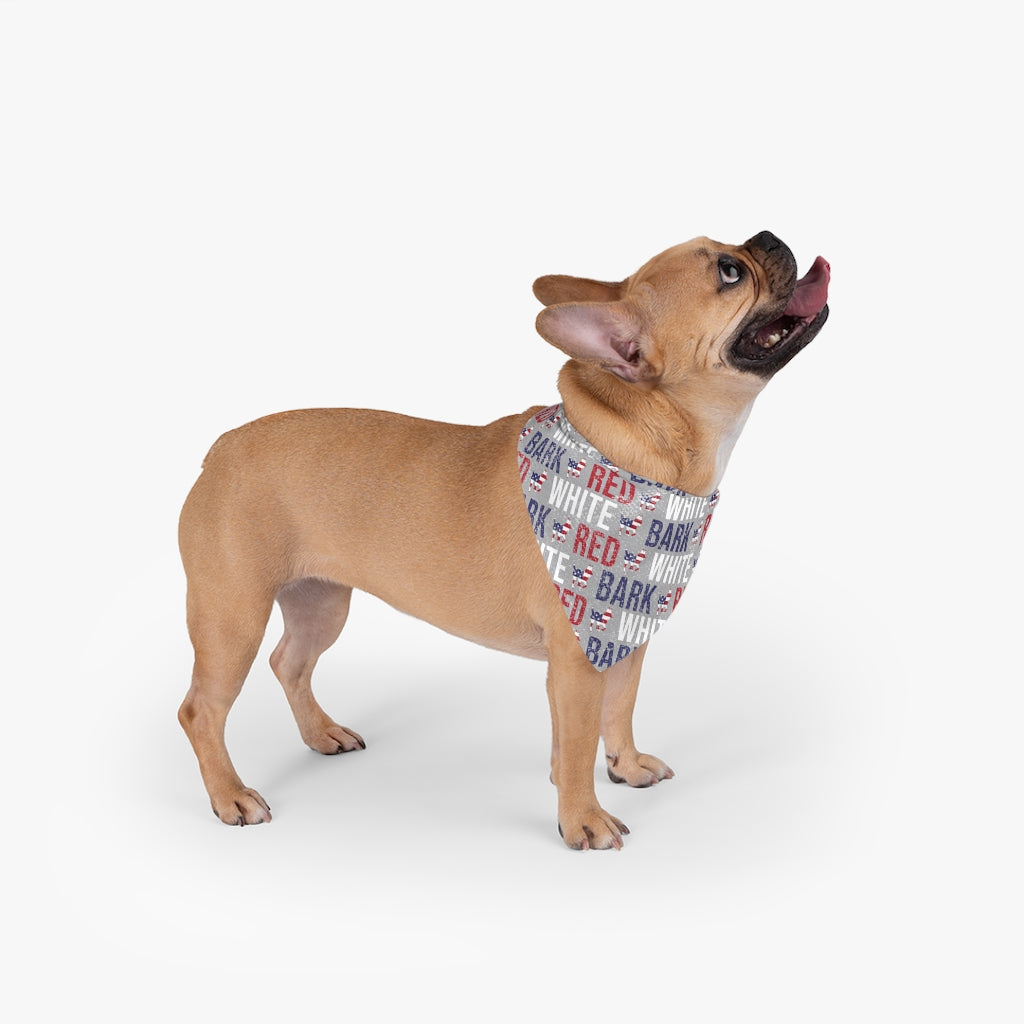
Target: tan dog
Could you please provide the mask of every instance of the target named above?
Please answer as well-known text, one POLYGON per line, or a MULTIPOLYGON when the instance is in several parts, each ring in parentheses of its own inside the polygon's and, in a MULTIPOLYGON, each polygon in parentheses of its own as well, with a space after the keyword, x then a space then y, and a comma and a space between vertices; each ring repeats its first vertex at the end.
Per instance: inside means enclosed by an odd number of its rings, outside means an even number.
MULTIPOLYGON (((612 780, 643 788, 673 775, 664 761, 636 749, 631 722, 645 646, 601 673, 585 657, 538 549, 517 472, 517 442, 534 408, 480 427, 460 426, 365 410, 304 410, 269 416, 228 433, 215 442, 181 513, 180 546, 188 581, 187 618, 195 655, 192 684, 179 712, 218 818, 239 825, 270 821, 268 803, 239 779, 224 743, 225 720, 258 651, 275 599, 283 611, 284 633, 270 659, 307 745, 325 755, 365 748, 361 736, 330 719, 313 697, 310 678, 320 655, 334 643, 346 621, 352 589, 364 590, 449 632, 490 647, 548 662, 547 684, 553 721, 552 779, 558 790, 558 825, 570 848, 619 848, 628 829, 598 804, 592 773, 601 736, 612 780), (418 559, 407 530, 408 523, 442 524, 429 560, 418 559), (401 501, 368 508, 362 488, 375 489, 383 465, 401 501), (465 488, 458 475, 472 462, 472 496, 462 505, 443 502, 442 494, 465 488), (437 572, 444 563, 473 567, 473 574, 437 572), (392 543, 365 547, 369 534, 392 543)), ((820 258, 799 283, 793 254, 776 236, 764 231, 738 247, 699 238, 658 255, 627 280, 614 284, 561 276, 540 277, 533 290, 546 307, 537 318, 539 334, 571 357, 558 378, 565 410, 573 427, 618 467, 698 496, 714 492, 754 399, 770 377, 812 339, 826 319, 828 265, 820 258)))

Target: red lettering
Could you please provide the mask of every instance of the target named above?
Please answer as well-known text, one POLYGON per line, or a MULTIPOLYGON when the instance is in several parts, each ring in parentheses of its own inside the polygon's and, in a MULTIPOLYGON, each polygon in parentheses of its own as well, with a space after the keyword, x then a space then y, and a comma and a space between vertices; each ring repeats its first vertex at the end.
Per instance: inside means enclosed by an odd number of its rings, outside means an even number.
POLYGON ((683 593, 683 588, 676 588, 673 605, 673 611, 679 602, 683 593))
POLYGON ((600 531, 595 530, 590 533, 589 544, 582 544, 580 538, 580 531, 588 529, 582 525, 577 533, 577 542, 574 546, 573 551, 592 561, 608 566, 615 565, 621 546, 620 542, 615 538, 607 535, 600 531))
POLYGON ((573 553, 587 557, 586 544, 590 531, 586 525, 580 524, 577 529, 573 547, 573 553))
POLYGON ((615 564, 621 546, 619 541, 613 537, 608 537, 604 550, 601 557, 601 564, 607 566, 611 566, 615 564))
POLYGON ((560 595, 561 604, 567 609, 570 623, 575 626, 580 624, 583 620, 587 605, 586 598, 568 588, 559 588, 556 583, 555 588, 560 595), (571 603, 569 598, 573 599, 571 603))
POLYGON ((633 499, 636 492, 635 485, 621 477, 617 471, 601 465, 593 465, 587 485, 589 489, 594 490, 608 498, 615 499, 621 504, 629 504, 633 499))
POLYGON ((525 481, 531 465, 531 460, 526 456, 520 453, 519 457, 520 469, 520 477, 521 483, 525 481))

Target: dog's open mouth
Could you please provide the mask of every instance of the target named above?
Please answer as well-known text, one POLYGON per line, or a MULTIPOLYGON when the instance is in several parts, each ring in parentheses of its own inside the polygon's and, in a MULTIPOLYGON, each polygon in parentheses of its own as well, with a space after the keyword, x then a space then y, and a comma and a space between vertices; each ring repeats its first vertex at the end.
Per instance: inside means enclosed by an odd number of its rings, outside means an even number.
POLYGON ((734 342, 730 353, 732 362, 739 368, 767 374, 775 372, 814 338, 828 317, 827 299, 830 276, 829 264, 820 255, 805 275, 795 283, 793 292, 781 315, 767 322, 761 321, 745 328, 734 342))

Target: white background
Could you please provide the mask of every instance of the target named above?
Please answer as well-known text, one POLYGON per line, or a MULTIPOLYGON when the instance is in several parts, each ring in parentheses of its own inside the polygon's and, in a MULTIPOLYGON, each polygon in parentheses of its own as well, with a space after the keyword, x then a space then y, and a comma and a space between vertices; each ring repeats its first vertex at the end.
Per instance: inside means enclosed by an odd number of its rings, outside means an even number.
POLYGON ((5 636, 4 847, 18 865, 5 871, 4 926, 17 944, 4 997, 28 996, 20 1021, 97 1009, 110 1021, 361 1019, 440 1013, 452 1021, 592 1019, 747 1021, 1020 1020, 1022 883, 1019 542, 1020 260, 1019 80, 1001 5, 982 2, 945 14, 918 4, 690 3, 59 3, 0 1, 0 331, 4 379, 5 636), (175 518, 207 448, 220 432, 269 411, 315 405, 364 405, 477 423, 552 399, 560 356, 533 333, 532 279, 548 272, 622 278, 655 252, 700 233, 735 243, 767 227, 788 241, 804 270, 820 251, 833 265, 830 324, 763 394, 732 460, 707 551, 681 612, 651 651, 637 717, 640 744, 674 765, 675 780, 637 793, 598 779, 599 798, 633 829, 621 853, 570 854, 556 835, 543 666, 472 648, 364 598, 318 673, 321 702, 368 741, 366 752, 326 759, 303 748, 266 659, 278 621, 229 722, 229 744, 242 776, 270 800, 274 823, 240 831, 215 822, 175 714, 190 673, 175 518))

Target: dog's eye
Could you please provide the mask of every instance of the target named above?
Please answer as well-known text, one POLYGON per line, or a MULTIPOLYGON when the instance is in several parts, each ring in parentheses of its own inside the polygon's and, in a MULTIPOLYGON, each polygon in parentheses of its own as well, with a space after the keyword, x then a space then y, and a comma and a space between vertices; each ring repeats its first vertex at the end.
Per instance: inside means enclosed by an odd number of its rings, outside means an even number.
POLYGON ((719 273, 721 281, 725 284, 730 285, 737 283, 741 279, 742 273, 740 266, 734 262, 723 259, 719 261, 719 273))

